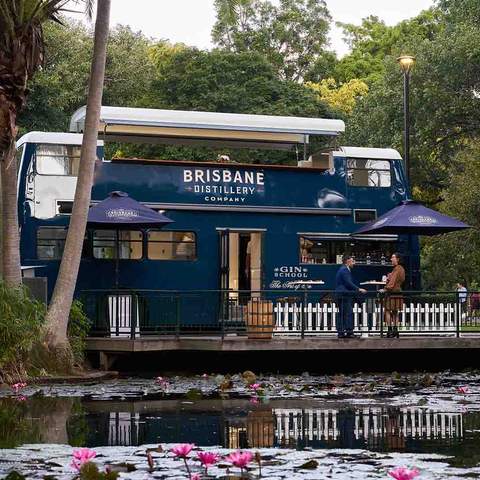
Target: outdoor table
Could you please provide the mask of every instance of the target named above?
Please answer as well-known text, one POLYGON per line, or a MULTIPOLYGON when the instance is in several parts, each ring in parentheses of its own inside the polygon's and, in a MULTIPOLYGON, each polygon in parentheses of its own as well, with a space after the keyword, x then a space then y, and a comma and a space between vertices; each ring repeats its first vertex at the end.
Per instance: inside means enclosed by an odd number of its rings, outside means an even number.
POLYGON ((326 283, 322 280, 298 280, 300 281, 295 281, 290 283, 294 285, 299 285, 305 287, 311 285, 309 286, 316 285, 323 285, 326 283))

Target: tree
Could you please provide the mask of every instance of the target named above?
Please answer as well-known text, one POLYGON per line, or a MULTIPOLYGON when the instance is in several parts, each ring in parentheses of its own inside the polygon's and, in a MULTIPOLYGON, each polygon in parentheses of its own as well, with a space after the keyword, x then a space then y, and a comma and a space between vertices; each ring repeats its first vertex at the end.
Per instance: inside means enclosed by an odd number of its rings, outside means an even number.
MULTIPOLYGON (((45 48, 45 60, 41 70, 37 72, 29 84, 30 91, 27 104, 19 119, 20 133, 34 130, 49 131, 65 131, 68 127, 71 114, 86 102, 93 44, 92 32, 81 23, 62 17, 62 25, 54 23, 47 23, 44 28, 45 48)), ((109 32, 103 100, 104 104, 123 106, 146 106, 145 99, 151 88, 151 83, 155 77, 154 65, 149 53, 153 43, 144 35, 125 26, 117 26, 109 32)))
POLYGON ((381 79, 385 73, 385 58, 395 54, 404 49, 409 50, 425 40, 433 40, 439 31, 443 28, 442 16, 439 8, 431 8, 422 12, 417 16, 411 19, 403 21, 393 26, 388 26, 376 16, 370 16, 363 19, 360 25, 337 23, 337 25, 343 28, 344 38, 352 51, 338 61, 334 68, 332 75, 337 81, 344 82, 357 78, 363 80, 369 84, 381 79))
POLYGON ((460 219, 475 228, 468 230, 430 238, 424 240, 423 250, 422 269, 424 273, 424 289, 435 289, 451 290, 458 281, 465 280, 471 289, 480 289, 480 237, 477 232, 480 227, 480 141, 475 141, 468 145, 456 155, 449 169, 448 176, 448 185, 441 193, 442 201, 439 205, 442 212, 460 219))
MULTIPOLYGON (((480 134, 480 113, 477 93, 480 89, 480 51, 477 46, 480 33, 480 24, 471 12, 464 11, 462 15, 453 14, 451 10, 437 12, 435 16, 439 25, 433 38, 429 33, 422 41, 416 33, 410 39, 406 50, 418 58, 411 77, 411 112, 412 180, 415 186, 415 194, 429 202, 438 202, 440 192, 448 183, 448 168, 456 153, 480 134)), ((396 60, 403 47, 396 47, 384 61, 385 72, 381 80, 370 86, 370 93, 359 101, 347 125, 347 142, 355 144, 369 146, 392 146, 402 149, 403 114, 402 103, 402 79, 396 60)), ((406 37, 401 44, 407 45, 406 37)), ((457 0, 457 4, 465 3, 457 0)))
POLYGON ((81 152, 81 157, 71 219, 58 275, 46 318, 47 340, 50 347, 67 355, 70 351, 67 334, 68 320, 76 283, 80 262, 90 203, 96 157, 98 134, 98 129, 102 99, 109 26, 110 8, 110 0, 102 0, 97 3, 97 14, 95 26, 93 54, 88 93, 86 117, 81 152))
POLYGON ((27 86, 28 82, 42 64, 44 57, 43 24, 49 21, 59 21, 59 15, 68 0, 20 0, 14 1, 0 0, 0 165, 2 205, 3 275, 7 286, 17 286, 21 284, 17 195, 17 165, 15 159, 15 140, 18 132, 17 119, 20 112, 25 106, 28 92, 27 86))
POLYGON ((336 81, 332 78, 322 79, 320 83, 307 82, 306 85, 318 94, 319 99, 325 102, 334 110, 338 112, 342 115, 347 115, 351 114, 358 99, 364 96, 368 93, 368 85, 360 79, 353 79, 343 84, 337 85, 336 81))
POLYGON ((295 81, 300 81, 309 76, 310 72, 316 68, 324 55, 328 44, 328 31, 331 18, 324 0, 280 0, 278 7, 267 0, 215 0, 217 19, 212 32, 212 37, 215 44, 229 51, 238 52, 256 52, 263 55, 275 66, 282 78, 295 81))
MULTIPOLYGON (((216 50, 210 52, 184 47, 167 48, 160 44, 161 53, 156 52, 156 46, 152 50, 151 56, 157 59, 157 80, 153 82, 151 93, 148 100, 148 105, 153 108, 281 115, 313 117, 333 117, 332 112, 324 102, 320 100, 312 90, 299 83, 279 79, 275 68, 260 54, 253 52, 238 53, 216 50)), ((217 154, 211 150, 153 146, 143 150, 143 155, 200 160, 216 158, 217 154)), ((261 151, 254 153, 243 150, 235 152, 233 158, 239 161, 251 161, 253 157, 257 163, 285 163, 294 159, 293 155, 283 152, 261 151)), ((122 149, 123 154, 132 154, 133 150, 127 146, 122 149)), ((222 153, 230 153, 223 149, 222 153)))

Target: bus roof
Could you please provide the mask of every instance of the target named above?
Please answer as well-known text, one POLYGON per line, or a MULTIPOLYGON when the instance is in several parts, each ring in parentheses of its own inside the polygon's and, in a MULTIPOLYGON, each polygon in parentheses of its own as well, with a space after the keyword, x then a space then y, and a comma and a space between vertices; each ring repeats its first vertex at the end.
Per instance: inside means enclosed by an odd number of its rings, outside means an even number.
MULTIPOLYGON (((99 131, 104 137, 114 141, 183 144, 205 144, 211 146, 221 146, 226 145, 236 147, 246 146, 256 148, 290 148, 297 144, 308 143, 309 135, 325 135, 336 136, 345 131, 345 123, 341 120, 314 118, 208 112, 102 106, 100 117, 99 131)), ((71 117, 70 132, 83 132, 87 107, 81 107, 71 117)))
POLYGON ((332 155, 338 156, 342 156, 350 158, 363 158, 374 159, 397 160, 401 160, 402 158, 400 154, 397 150, 390 148, 377 148, 361 147, 341 146, 338 151, 334 151, 332 155))
MULTIPOLYGON (((57 132, 48 132, 32 131, 22 136, 16 143, 17 148, 21 147, 24 143, 47 144, 76 145, 81 145, 83 136, 82 134, 57 132)), ((99 140, 98 142, 98 146, 103 146, 103 141, 99 140)))

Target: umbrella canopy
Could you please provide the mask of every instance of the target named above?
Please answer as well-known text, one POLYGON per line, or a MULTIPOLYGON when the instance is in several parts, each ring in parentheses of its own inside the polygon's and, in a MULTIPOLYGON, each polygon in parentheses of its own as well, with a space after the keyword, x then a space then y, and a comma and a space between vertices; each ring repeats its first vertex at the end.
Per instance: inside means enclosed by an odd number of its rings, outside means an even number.
POLYGON ((147 207, 129 197, 127 193, 115 191, 110 193, 108 198, 91 207, 88 214, 88 222, 89 226, 96 226, 104 228, 110 228, 119 229, 127 227, 159 227, 173 222, 172 220, 154 210, 147 207))
POLYGON ((118 288, 119 284, 119 259, 120 255, 119 242, 120 231, 133 228, 150 227, 155 227, 159 228, 173 222, 171 219, 143 205, 130 197, 125 192, 115 191, 110 193, 108 198, 93 206, 89 210, 87 223, 89 227, 95 227, 103 229, 115 229, 115 287, 118 288))
POLYGON ((465 223, 426 207, 421 204, 411 200, 406 200, 374 221, 365 225, 353 233, 354 235, 359 234, 401 234, 424 235, 430 236, 449 232, 453 231, 466 229, 471 227, 465 223))

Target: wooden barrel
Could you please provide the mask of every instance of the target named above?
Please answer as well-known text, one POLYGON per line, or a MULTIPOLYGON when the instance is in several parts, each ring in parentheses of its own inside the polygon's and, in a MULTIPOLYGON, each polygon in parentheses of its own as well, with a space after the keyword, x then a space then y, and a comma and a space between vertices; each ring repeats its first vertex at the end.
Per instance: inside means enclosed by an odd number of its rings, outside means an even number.
POLYGON ((247 422, 248 448, 269 448, 274 446, 274 417, 271 409, 268 410, 252 411, 248 413, 247 422))
POLYGON ((256 299, 250 299, 247 305, 246 325, 247 329, 247 335, 249 339, 262 339, 267 340, 272 338, 272 336, 274 325, 274 321, 273 302, 268 300, 256 299))

